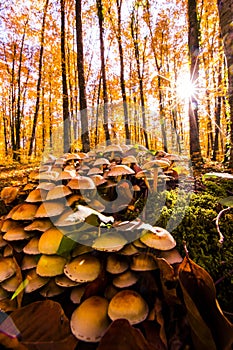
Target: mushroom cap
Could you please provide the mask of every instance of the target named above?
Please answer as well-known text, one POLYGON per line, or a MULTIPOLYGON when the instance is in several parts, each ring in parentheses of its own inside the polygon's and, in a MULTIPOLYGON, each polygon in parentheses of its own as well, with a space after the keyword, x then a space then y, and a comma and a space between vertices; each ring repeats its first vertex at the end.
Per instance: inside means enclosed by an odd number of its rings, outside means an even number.
POLYGON ((126 289, 119 292, 114 296, 109 303, 108 314, 112 321, 123 318, 128 320, 130 324, 134 325, 139 323, 145 320, 149 312, 149 308, 147 304, 140 294, 135 291, 126 289))
POLYGON ((81 156, 77 153, 66 153, 65 155, 64 153, 65 161, 76 160, 80 160, 81 158, 81 156))
POLYGON ((7 246, 9 244, 3 239, 3 235, 1 232, 0 234, 0 248, 3 248, 7 246))
POLYGON ((25 200, 26 202, 33 203, 41 202, 46 199, 47 192, 46 190, 35 188, 37 189, 35 189, 29 193, 26 199, 25 200))
POLYGON ((93 251, 93 248, 87 245, 82 245, 84 244, 77 243, 77 244, 74 248, 71 253, 71 256, 74 257, 88 253, 93 251))
POLYGON ((8 257, 4 257, 6 258, 0 257, 0 282, 2 282, 7 279, 14 275, 16 271, 16 267, 14 262, 13 259, 14 258, 8 257))
POLYGON ((136 157, 132 155, 127 155, 129 156, 124 157, 121 162, 121 164, 126 164, 137 163, 137 161, 136 157))
POLYGON ((127 241, 121 234, 117 233, 109 232, 111 233, 106 233, 102 234, 98 237, 97 237, 92 245, 92 249, 93 248, 100 251, 113 252, 121 250, 123 247, 127 242, 127 241))
POLYGON ((78 175, 79 176, 77 176, 69 181, 67 185, 70 189, 76 190, 92 190, 96 189, 96 187, 93 180, 90 177, 78 175))
POLYGON ((182 262, 183 260, 182 256, 180 254, 176 248, 173 248, 173 249, 166 251, 161 251, 159 255, 160 257, 165 259, 168 263, 172 265, 173 264, 178 264, 182 262))
POLYGON ((39 256, 35 255, 24 254, 24 255, 21 262, 21 266, 20 266, 22 271, 26 270, 30 270, 34 268, 36 268, 38 259, 38 257, 39 256))
POLYGON ((107 313, 108 309, 108 300, 102 297, 98 296, 92 296, 88 298, 77 307, 72 314, 70 324, 72 332, 76 338, 88 342, 98 342, 101 338, 105 332, 110 323, 107 313))
POLYGON ((64 267, 66 263, 66 259, 60 256, 54 255, 48 255, 42 254, 38 262, 36 269, 36 271, 39 276, 46 277, 53 277, 62 274, 64 270, 64 267))
POLYGON ((8 296, 9 298, 9 293, 0 286, 0 301, 1 301, 7 298, 8 296))
POLYGON ((8 186, 6 187, 4 187, 1 191, 1 198, 6 205, 7 205, 13 202, 17 197, 19 189, 18 187, 8 186))
POLYGON ((105 206, 99 201, 96 199, 92 199, 89 204, 87 205, 93 209, 97 210, 99 212, 103 212, 105 210, 105 206))
POLYGON ((114 177, 122 175, 128 175, 135 174, 134 170, 133 170, 129 167, 125 165, 116 165, 112 167, 109 171, 107 175, 109 178, 110 176, 114 177))
POLYGON ((101 271, 101 264, 99 260, 94 256, 88 254, 84 254, 75 258, 69 262, 65 265, 64 270, 65 275, 73 281, 84 283, 82 282, 87 282, 95 280, 97 278, 101 271))
POLYGON ((60 198, 63 198, 71 194, 72 192, 67 186, 63 185, 58 185, 56 186, 50 190, 48 192, 46 197, 46 201, 48 200, 52 200, 60 198))
POLYGON ((73 178, 74 176, 75 178, 76 172, 73 168, 73 170, 68 170, 66 166, 66 169, 62 171, 61 172, 58 177, 57 180, 58 181, 65 180, 69 180, 73 178))
MULTIPOLYGON (((74 194, 76 193, 73 194, 67 198, 66 202, 66 206, 71 207, 76 203, 77 203, 84 200, 83 196, 80 194, 74 194)), ((90 201, 89 199, 85 197, 85 201, 86 203, 90 201)))
POLYGON ((14 228, 9 230, 3 235, 3 239, 7 241, 16 241, 23 240, 27 239, 31 237, 29 233, 25 231, 23 227, 20 225, 18 225, 18 226, 14 228))
POLYGON ((32 237, 28 243, 24 246, 23 251, 25 254, 36 255, 40 254, 40 252, 38 248, 39 238, 39 237, 34 236, 36 237, 32 237))
POLYGON ((151 229, 142 231, 142 236, 140 237, 140 241, 147 245, 148 247, 160 250, 169 250, 175 247, 176 246, 176 242, 172 235, 166 230, 163 228, 154 226, 151 229))
POLYGON ((68 208, 59 216, 55 222, 55 226, 61 227, 65 227, 79 224, 83 222, 84 220, 79 219, 74 216, 74 212, 72 209, 68 208))
POLYGON ((120 145, 114 144, 110 144, 112 145, 107 145, 103 151, 104 154, 109 153, 115 152, 119 153, 123 153, 123 151, 120 145))
POLYGON ((169 160, 170 161, 181 161, 182 160, 181 156, 180 156, 176 154, 165 154, 164 158, 169 160))
POLYGON ((93 167, 92 169, 91 167, 87 173, 88 176, 99 174, 103 174, 103 170, 97 167, 93 167))
POLYGON ((127 244, 118 252, 123 255, 130 256, 135 254, 138 253, 138 249, 131 243, 127 244))
POLYGON ((63 287, 73 287, 78 285, 81 283, 73 281, 65 275, 60 275, 55 277, 55 282, 58 286, 63 287))
POLYGON ((157 265, 155 260, 152 256, 147 253, 138 253, 132 257, 132 261, 130 265, 131 270, 136 271, 148 271, 157 269, 157 265))
POLYGON ((9 292, 15 292, 19 285, 21 281, 20 282, 19 276, 15 275, 12 276, 1 283, 1 287, 5 290, 9 292))
POLYGON ((32 268, 26 275, 27 283, 25 289, 25 293, 29 293, 34 292, 34 291, 39 289, 49 282, 49 278, 47 277, 43 277, 39 276, 36 272, 36 268, 32 268))
POLYGON ((63 238, 63 234, 62 233, 59 229, 55 227, 52 227, 47 230, 48 231, 43 232, 39 239, 38 246, 39 252, 42 254, 46 254, 51 255, 56 254, 58 250, 60 245, 63 238))
POLYGON ((40 182, 36 188, 37 189, 45 190, 48 191, 55 187, 56 186, 55 183, 47 182, 40 182))
POLYGON ((9 218, 10 219, 5 219, 3 222, 1 229, 2 234, 3 233, 8 231, 9 230, 19 226, 19 223, 18 222, 13 220, 9 218))
POLYGON ((46 298, 53 297, 54 297, 63 293, 64 292, 64 288, 61 287, 56 284, 54 279, 50 279, 48 283, 43 287, 42 288, 39 292, 42 296, 46 298))
POLYGON ((33 220, 35 215, 38 208, 39 207, 35 204, 27 203, 21 203, 13 213, 11 217, 14 220, 33 220))
POLYGON ((110 272, 112 274, 118 274, 122 273, 128 269, 129 265, 127 259, 122 255, 112 254, 107 257, 106 267, 106 271, 110 272))
POLYGON ((56 216, 60 215, 63 211, 65 207, 65 205, 63 202, 53 201, 49 201, 47 202, 43 202, 39 207, 36 212, 34 216, 36 218, 47 218, 56 216))
POLYGON ((53 226, 53 224, 50 219, 46 218, 39 218, 34 220, 32 220, 34 221, 30 224, 24 227, 24 230, 27 231, 34 231, 34 230, 42 232, 46 231, 48 229, 53 226))
POLYGON ((94 161, 93 166, 106 165, 110 165, 110 161, 106 158, 98 158, 94 161))
POLYGON ((47 171, 45 172, 39 173, 36 177, 36 179, 40 181, 45 180, 52 181, 56 181, 59 175, 59 172, 57 171, 47 171))
POLYGON ((138 280, 138 276, 133 272, 129 270, 115 277, 112 282, 115 287, 120 288, 127 288, 135 284, 138 280))
POLYGON ((142 167, 143 170, 147 170, 160 167, 161 168, 165 168, 170 166, 170 161, 168 159, 164 159, 164 158, 162 159, 156 159, 146 162, 142 167))
POLYGON ((91 178, 95 184, 96 187, 103 184, 107 182, 107 181, 103 176, 99 174, 94 174, 96 175, 92 175, 91 178))

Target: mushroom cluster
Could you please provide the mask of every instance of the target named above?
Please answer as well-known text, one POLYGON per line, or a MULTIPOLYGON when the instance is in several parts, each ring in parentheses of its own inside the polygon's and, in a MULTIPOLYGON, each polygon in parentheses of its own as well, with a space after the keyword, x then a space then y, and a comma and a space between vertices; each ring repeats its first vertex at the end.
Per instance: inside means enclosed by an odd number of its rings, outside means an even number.
MULTIPOLYGON (((79 152, 74 154, 68 153, 59 158, 49 157, 36 172, 30 174, 29 183, 25 189, 25 199, 12 207, 6 215, 1 218, 0 229, 0 302, 11 299, 18 292, 23 293, 23 297, 32 302, 42 298, 55 298, 62 295, 66 295, 66 304, 70 304, 70 322, 71 330, 75 337, 86 342, 99 342, 109 326, 116 319, 125 319, 132 325, 139 324, 147 319, 154 320, 156 298, 161 292, 160 287, 168 269, 182 262, 182 258, 176 248, 176 242, 168 231, 160 227, 155 227, 137 218, 130 221, 127 217, 127 208, 134 205, 140 196, 145 198, 150 187, 145 172, 156 167, 156 175, 158 167, 169 162, 151 160, 143 165, 139 165, 135 154, 131 154, 130 149, 124 149, 118 145, 111 145, 102 150, 91 151, 87 154, 79 152), (146 287, 151 282, 150 288, 146 287)), ((170 281, 175 282, 176 276, 169 274, 170 281)), ((157 183, 152 175, 152 184, 157 183)))

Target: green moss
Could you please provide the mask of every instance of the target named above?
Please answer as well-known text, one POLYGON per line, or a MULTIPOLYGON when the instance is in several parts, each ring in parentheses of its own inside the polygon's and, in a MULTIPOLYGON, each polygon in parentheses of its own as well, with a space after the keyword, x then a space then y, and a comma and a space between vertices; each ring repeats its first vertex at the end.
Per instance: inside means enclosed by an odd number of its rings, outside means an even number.
POLYGON ((216 284, 217 296, 219 302, 222 309, 233 313, 233 307, 232 303, 233 297, 233 290, 232 286, 233 282, 233 246, 231 242, 233 229, 233 209, 228 212, 221 217, 219 225, 221 231, 224 236, 224 242, 221 246, 218 241, 219 237, 216 225, 216 218, 218 214, 223 208, 219 202, 219 197, 222 197, 225 192, 217 191, 217 195, 214 195, 212 189, 199 193, 181 193, 177 190, 165 191, 163 193, 157 194, 153 197, 154 202, 153 207, 154 213, 150 213, 150 221, 154 219, 153 225, 163 227, 170 231, 176 240, 178 249, 182 256, 184 256, 184 242, 185 240, 190 258, 208 271, 216 284))

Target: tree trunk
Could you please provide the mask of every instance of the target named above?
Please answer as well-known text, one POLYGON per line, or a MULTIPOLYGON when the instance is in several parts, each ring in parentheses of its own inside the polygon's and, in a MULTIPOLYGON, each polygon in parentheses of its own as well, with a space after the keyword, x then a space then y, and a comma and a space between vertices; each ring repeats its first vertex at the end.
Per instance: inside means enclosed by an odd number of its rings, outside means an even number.
MULTIPOLYGON (((188 20, 189 24, 188 41, 189 50, 190 66, 190 78, 193 84, 195 81, 195 86, 199 85, 198 84, 199 72, 199 25, 197 15, 197 7, 196 0, 188 0, 188 20)), ((190 145, 190 154, 191 160, 194 166, 197 167, 202 164, 202 159, 200 146, 199 133, 198 107, 198 102, 195 97, 196 96, 191 96, 189 102, 189 111, 190 145)))
POLYGON ((22 64, 22 60, 24 45, 25 36, 28 19, 27 19, 26 23, 25 23, 20 50, 19 61, 18 75, 17 88, 18 91, 17 96, 17 106, 16 111, 15 126, 16 130, 15 135, 15 148, 16 152, 14 153, 13 157, 16 161, 20 161, 20 138, 21 118, 21 76, 22 64))
POLYGON ((223 39, 224 48, 224 52, 226 57, 228 72, 228 101, 230 109, 230 128, 229 143, 230 147, 229 152, 229 167, 233 169, 233 47, 232 43, 233 39, 233 29, 232 25, 233 19, 233 4, 232 0, 218 0, 218 8, 220 21, 221 35, 223 39))
POLYGON ((124 57, 122 44, 121 27, 121 14, 122 0, 116 0, 117 2, 118 23, 117 28, 117 37, 119 53, 120 61, 120 73, 121 91, 123 103, 124 115, 125 131, 126 143, 130 143, 130 139, 129 120, 129 116, 127 102, 126 89, 125 85, 124 68, 124 57))
POLYGON ((79 96, 79 105, 81 120, 81 132, 82 148, 84 152, 88 152, 90 149, 90 145, 88 125, 87 105, 86 96, 86 92, 84 70, 84 61, 83 46, 82 23, 82 0, 76 0, 76 6, 75 10, 76 14, 76 26, 77 48, 77 64, 78 74, 79 96))
POLYGON ((68 152, 70 148, 71 139, 70 132, 70 125, 69 104, 68 92, 67 83, 66 65, 65 36, 65 0, 61 0, 60 2, 61 10, 61 58, 62 80, 62 89, 63 95, 62 93, 63 111, 63 149, 64 153, 68 152))
POLYGON ((135 13, 135 9, 134 9, 131 15, 131 33, 133 41, 134 49, 134 53, 136 62, 137 72, 139 82, 140 98, 142 115, 142 119, 143 133, 145 141, 145 145, 148 149, 149 147, 147 129, 145 114, 145 101, 143 87, 143 75, 141 71, 140 58, 139 46, 138 43, 139 43, 138 34, 139 26, 137 17, 137 13, 135 13))
POLYGON ((32 156, 34 141, 35 143, 36 129, 38 119, 40 103, 40 93, 41 87, 42 71, 43 57, 44 47, 44 43, 45 25, 47 12, 49 1, 50 0, 46 0, 44 7, 43 18, 41 33, 40 49, 39 60, 38 78, 37 82, 36 95, 36 103, 34 116, 33 121, 31 137, 28 155, 30 157, 32 156))
POLYGON ((104 33, 103 23, 104 19, 103 14, 103 9, 102 0, 96 0, 97 11, 98 15, 99 26, 100 44, 101 64, 101 70, 103 87, 104 113, 104 124, 103 124, 105 135, 105 139, 107 144, 110 143, 110 137, 108 125, 108 104, 107 83, 106 79, 105 60, 105 51, 104 44, 103 31, 104 33))

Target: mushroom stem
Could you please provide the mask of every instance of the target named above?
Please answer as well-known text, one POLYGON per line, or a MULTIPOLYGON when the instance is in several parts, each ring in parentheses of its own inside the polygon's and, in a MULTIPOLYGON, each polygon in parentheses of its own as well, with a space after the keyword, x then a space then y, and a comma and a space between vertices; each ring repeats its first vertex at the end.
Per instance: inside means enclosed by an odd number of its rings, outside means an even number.
POLYGON ((154 169, 154 173, 153 177, 154 175, 153 180, 153 188, 154 192, 157 192, 158 176, 158 167, 155 167, 154 169))

